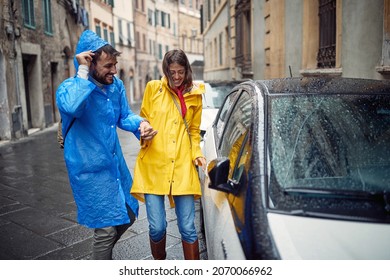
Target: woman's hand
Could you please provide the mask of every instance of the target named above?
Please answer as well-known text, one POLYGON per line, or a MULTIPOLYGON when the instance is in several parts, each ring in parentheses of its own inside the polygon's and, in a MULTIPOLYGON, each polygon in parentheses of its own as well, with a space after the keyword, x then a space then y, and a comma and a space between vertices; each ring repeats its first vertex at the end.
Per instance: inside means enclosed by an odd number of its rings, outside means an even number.
POLYGON ((199 157, 195 159, 195 165, 200 166, 204 172, 206 168, 206 159, 203 157, 199 157))
POLYGON ((140 129, 140 135, 143 140, 150 140, 156 135, 158 131, 154 130, 151 125, 150 125, 148 121, 144 120, 146 121, 142 121, 140 124, 139 131, 140 129))

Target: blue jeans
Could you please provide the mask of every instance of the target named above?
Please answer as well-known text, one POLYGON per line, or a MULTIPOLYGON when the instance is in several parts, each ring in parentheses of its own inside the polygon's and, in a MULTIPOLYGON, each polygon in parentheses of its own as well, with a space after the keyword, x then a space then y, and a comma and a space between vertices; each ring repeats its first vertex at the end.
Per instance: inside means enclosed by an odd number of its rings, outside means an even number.
MULTIPOLYGON (((175 203, 175 211, 176 213, 179 231, 183 240, 189 243, 195 242, 198 238, 195 226, 195 212, 194 195, 182 195, 180 196, 173 196, 175 203)), ((166 233, 167 224, 166 220, 165 203, 165 196, 161 195, 145 194, 145 198, 147 217, 149 224, 149 234, 151 239, 155 242, 160 241, 166 233)))

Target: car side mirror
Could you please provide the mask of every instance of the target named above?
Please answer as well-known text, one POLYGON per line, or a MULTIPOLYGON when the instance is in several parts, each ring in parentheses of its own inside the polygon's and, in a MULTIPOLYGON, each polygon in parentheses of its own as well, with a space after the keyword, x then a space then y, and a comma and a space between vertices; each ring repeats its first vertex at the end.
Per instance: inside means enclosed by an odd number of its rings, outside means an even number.
POLYGON ((211 161, 209 163, 207 167, 207 172, 210 179, 210 181, 209 188, 228 193, 234 193, 234 189, 232 185, 232 183, 228 178, 229 172, 230 162, 229 158, 223 157, 222 158, 218 158, 211 161))

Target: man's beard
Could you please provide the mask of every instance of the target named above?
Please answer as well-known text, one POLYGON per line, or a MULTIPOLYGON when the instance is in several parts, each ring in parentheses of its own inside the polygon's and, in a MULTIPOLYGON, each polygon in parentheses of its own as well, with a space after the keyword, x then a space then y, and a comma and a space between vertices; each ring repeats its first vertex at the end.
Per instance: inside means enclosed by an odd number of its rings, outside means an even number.
POLYGON ((112 82, 108 82, 105 80, 105 76, 102 76, 98 74, 94 69, 92 72, 92 76, 94 80, 95 79, 98 82, 105 85, 109 85, 113 83, 113 80, 112 82))

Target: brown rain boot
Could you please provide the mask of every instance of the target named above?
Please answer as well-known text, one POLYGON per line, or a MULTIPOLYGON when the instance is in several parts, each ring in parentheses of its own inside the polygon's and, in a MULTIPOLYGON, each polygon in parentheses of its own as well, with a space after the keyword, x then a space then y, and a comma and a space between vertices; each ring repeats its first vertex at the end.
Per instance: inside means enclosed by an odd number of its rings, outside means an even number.
POLYGON ((150 237, 150 243, 152 255, 155 260, 165 260, 166 258, 166 235, 164 235, 164 236, 160 241, 156 242, 154 242, 150 237))
POLYGON ((199 251, 199 247, 198 240, 192 243, 189 243, 183 240, 182 241, 184 256, 185 260, 199 260, 200 258, 199 251))

